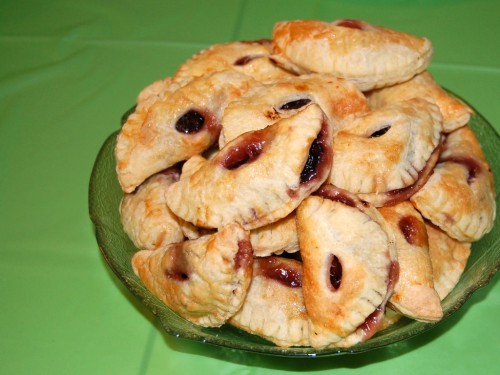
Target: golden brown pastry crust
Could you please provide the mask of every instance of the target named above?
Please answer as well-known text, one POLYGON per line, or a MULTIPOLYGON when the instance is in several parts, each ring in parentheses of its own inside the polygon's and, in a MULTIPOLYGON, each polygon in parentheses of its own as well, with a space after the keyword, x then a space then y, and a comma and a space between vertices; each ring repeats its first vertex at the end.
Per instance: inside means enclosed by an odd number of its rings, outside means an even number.
POLYGON ((496 213, 495 193, 493 175, 475 135, 466 125, 447 135, 440 160, 426 184, 417 192, 410 199, 423 216, 439 227, 452 237, 462 242, 474 242, 490 231, 493 225, 496 213))
POLYGON ((179 162, 199 153, 207 149, 218 139, 220 131, 220 121, 223 110, 229 101, 240 95, 256 82, 252 78, 235 72, 220 72, 194 80, 179 88, 162 100, 156 101, 150 106, 144 106, 144 110, 137 111, 130 115, 118 134, 115 152, 118 178, 124 192, 131 192, 148 177, 179 162))
POLYGON ((174 76, 177 79, 190 79, 210 74, 221 71, 232 70, 252 77, 258 81, 267 82, 284 78, 293 74, 277 66, 269 57, 272 52, 271 40, 262 39, 253 41, 239 41, 213 45, 199 52, 182 64, 174 76))
POLYGON ((167 206, 165 194, 169 186, 179 179, 179 172, 173 169, 152 176, 141 185, 135 193, 130 193, 123 196, 120 206, 120 214, 121 220, 124 230, 137 248, 147 250, 153 250, 171 243, 180 242, 184 240, 184 233, 182 229, 182 220, 176 217, 167 206))
POLYGON ((205 163, 192 174, 185 177, 181 174, 181 179, 169 188, 167 202, 171 210, 178 216, 201 227, 218 228, 230 222, 238 222, 248 229, 252 229, 272 223, 290 214, 301 201, 324 182, 331 167, 331 154, 332 134, 330 125, 325 115, 317 105, 312 104, 292 117, 280 121, 264 129, 253 132, 247 132, 226 145, 215 157, 205 163), (311 158, 310 150, 314 143, 320 151, 311 158), (315 174, 305 174, 310 166, 315 174))
POLYGON ((358 20, 339 20, 332 22, 327 22, 316 20, 298 20, 294 21, 280 22, 275 24, 272 36, 274 44, 274 58, 288 67, 295 65, 298 71, 328 73, 350 80, 364 91, 405 81, 426 69, 431 58, 432 52, 432 46, 429 40, 386 28, 372 25, 367 22, 358 20))
POLYGON ((252 250, 249 239, 249 232, 244 230, 239 224, 231 224, 220 229, 216 234, 204 236, 198 239, 170 245, 153 251, 149 250, 142 250, 133 255, 132 264, 134 271, 150 291, 170 308, 189 321, 207 327, 214 327, 222 325, 241 308, 251 281, 252 273, 252 250))
POLYGON ((423 219, 410 202, 406 201, 391 207, 380 208, 379 211, 391 227, 395 236, 397 255, 399 266, 399 278, 389 302, 399 312, 413 319, 423 321, 436 321, 442 319, 443 313, 439 296, 434 288, 432 264, 429 254, 429 243, 426 229, 423 219))
POLYGON ((296 260, 272 256, 254 259, 252 282, 249 289, 243 306, 228 322, 241 329, 265 338, 282 347, 299 346, 309 346, 309 334, 307 314, 304 304, 301 285, 302 273, 302 264, 296 260))
POLYGON ((394 282, 392 272, 397 261, 393 234, 384 219, 376 209, 360 201, 353 195, 335 188, 325 187, 327 193, 325 198, 318 196, 311 196, 305 199, 297 209, 297 221, 303 269, 303 295, 310 322, 310 339, 312 347, 349 346, 365 339, 365 334, 371 335, 369 331, 376 327, 364 328, 367 319, 379 309, 383 310, 392 291, 394 282))
POLYGON ((233 101, 226 107, 222 121, 222 130, 218 145, 221 147, 244 132, 261 129, 281 119, 295 114, 304 105, 314 103, 320 106, 332 124, 334 132, 342 128, 343 123, 349 119, 369 111, 368 103, 364 95, 352 84, 346 81, 327 74, 311 74, 284 79, 268 84, 257 85, 238 98, 233 101))
POLYGON ((427 222, 426 225, 429 241, 429 253, 433 271, 434 287, 442 301, 453 289, 458 283, 462 274, 464 271, 471 252, 471 243, 467 242, 460 242, 450 237, 439 228, 427 222))
MULTIPOLYGON (((417 181, 419 174, 426 166, 440 141, 441 135, 441 115, 437 106, 423 99, 415 98, 406 101, 402 101, 379 109, 353 120, 334 137, 334 160, 332 170, 328 181, 337 186, 357 194, 377 194, 407 187, 417 181)), ((364 195, 363 199, 370 200, 370 195, 364 195)))
POLYGON ((299 251, 298 237, 297 232, 295 211, 290 214, 279 220, 264 226, 251 230, 250 237, 255 257, 263 257, 273 255, 271 254, 279 255, 285 252, 288 253, 295 253, 299 251))
POLYGON ((443 131, 448 133, 468 123, 473 110, 461 100, 445 91, 433 78, 430 72, 426 71, 417 75, 408 81, 391 86, 371 91, 367 95, 370 105, 374 108, 379 108, 398 101, 419 97, 435 103, 439 107, 443 117, 443 131))

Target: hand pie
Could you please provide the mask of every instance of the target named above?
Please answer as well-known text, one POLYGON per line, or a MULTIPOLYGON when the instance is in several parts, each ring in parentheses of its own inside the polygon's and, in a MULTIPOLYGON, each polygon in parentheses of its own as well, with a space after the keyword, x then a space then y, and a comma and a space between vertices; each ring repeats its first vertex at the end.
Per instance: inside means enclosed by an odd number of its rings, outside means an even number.
POLYGON ((196 324, 207 327, 216 327, 222 325, 241 308, 251 281, 252 273, 252 250, 249 239, 249 233, 237 224, 231 224, 220 229, 216 234, 204 236, 198 239, 170 245, 153 251, 149 250, 142 250, 133 255, 132 264, 134 271, 140 278, 146 287, 167 306, 184 318, 196 324))
POLYGON ((441 157, 427 183, 415 194, 410 199, 423 216, 439 227, 452 237, 462 242, 474 242, 491 230, 494 222, 496 210, 495 195, 493 175, 480 146, 473 132, 466 126, 447 135, 441 157))
POLYGON ((334 160, 329 182, 339 187, 360 195, 361 199, 368 201, 377 206, 385 205, 389 201, 394 204, 395 196, 399 196, 399 200, 405 200, 404 189, 408 189, 420 179, 427 177, 438 158, 436 150, 440 142, 441 134, 441 115, 437 106, 423 99, 416 98, 389 105, 355 119, 334 137, 334 160))
POLYGON ((222 129, 219 141, 220 147, 245 132, 262 129, 280 119, 292 116, 303 107, 311 103, 315 103, 320 106, 332 124, 334 133, 341 128, 344 121, 358 115, 369 111, 368 103, 364 95, 353 84, 330 75, 311 74, 303 76, 288 78, 269 84, 257 85, 238 98, 233 101, 226 107, 222 121, 222 129))
POLYGON ((432 46, 429 40, 386 28, 372 25, 367 22, 359 20, 339 20, 332 22, 325 22, 317 20, 294 20, 296 21, 279 22, 275 24, 272 36, 273 42, 274 59, 289 69, 293 69, 301 73, 308 72, 328 73, 352 81, 363 91, 390 85, 407 80, 426 69, 430 61, 432 53, 432 46))
POLYGON ((121 220, 124 230, 137 248, 147 250, 153 250, 171 243, 180 242, 184 240, 184 235, 183 226, 189 225, 174 215, 167 206, 165 194, 169 186, 179 179, 179 172, 173 167, 163 172, 152 176, 141 185, 138 188, 134 193, 125 194, 122 199, 120 206, 120 212, 121 220))
POLYGON ((223 110, 227 103, 246 90, 255 82, 252 78, 235 72, 221 72, 194 80, 171 93, 168 97, 153 104, 145 110, 133 113, 129 117, 118 135, 115 150, 118 178, 124 192, 131 192, 148 177, 156 173, 205 150, 218 139, 220 131, 220 121, 223 110))
POLYGON ((376 209, 358 199, 354 195, 330 185, 324 185, 313 195, 304 200, 297 209, 297 221, 300 247, 303 264, 303 277, 302 281, 304 300, 310 321, 310 340, 313 347, 347 346, 368 339, 376 330, 382 319, 386 303, 392 293, 397 277, 397 258, 393 234, 384 219, 376 209))
POLYGON ((443 313, 439 296, 434 288, 432 263, 429 254, 429 243, 424 222, 421 216, 409 202, 405 201, 395 206, 380 208, 379 211, 391 227, 395 235, 397 255, 399 266, 399 278, 389 302, 399 312, 413 319, 423 321, 436 321, 442 319, 443 313))
POLYGON ((332 133, 330 125, 323 111, 317 105, 311 104, 294 116, 280 121, 264 129, 245 133, 228 144, 192 174, 185 177, 181 174, 181 179, 170 186, 167 196, 168 207, 178 216, 200 227, 218 228, 232 222, 238 222, 246 229, 252 229, 266 225, 285 217, 295 209, 301 201, 324 182, 331 168, 332 156, 332 133))
POLYGON ((301 285, 302 277, 302 266, 300 261, 274 256, 269 257, 255 258, 253 266, 253 278, 244 303, 241 309, 230 319, 229 323, 247 332, 258 335, 282 347, 299 346, 309 345, 309 334, 307 314, 304 304, 301 285))
POLYGON ((461 276, 467 264, 471 251, 471 243, 467 242, 460 242, 450 237, 436 226, 427 223, 426 225, 429 242, 429 252, 433 270, 434 287, 442 301, 455 287, 458 283, 461 276))
POLYGON ((440 86, 435 82, 431 74, 427 71, 422 73, 405 82, 391 86, 371 91, 367 95, 370 105, 374 108, 379 108, 398 101, 419 97, 435 103, 439 107, 443 117, 443 132, 450 132, 468 123, 472 110, 469 106, 459 99, 449 94, 440 86))
POLYGON ((269 256, 274 254, 279 255, 284 252, 289 253, 295 253, 299 251, 295 212, 292 212, 291 214, 277 221, 261 227, 251 230, 250 235, 254 256, 259 257, 269 256))
POLYGON ((232 70, 250 76, 258 81, 265 82, 278 80, 293 74, 277 66, 269 57, 272 51, 270 40, 263 39, 254 41, 239 41, 221 44, 215 44, 203 50, 196 54, 180 66, 174 77, 177 78, 190 79, 217 72, 227 70, 232 70))

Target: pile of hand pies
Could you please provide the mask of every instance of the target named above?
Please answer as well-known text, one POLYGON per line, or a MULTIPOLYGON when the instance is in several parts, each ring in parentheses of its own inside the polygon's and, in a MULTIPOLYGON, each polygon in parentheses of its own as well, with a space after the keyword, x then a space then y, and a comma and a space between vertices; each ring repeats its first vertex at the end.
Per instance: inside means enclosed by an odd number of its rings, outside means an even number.
POLYGON ((123 192, 120 213, 124 230, 138 249, 131 259, 133 269, 147 289, 171 309, 192 323, 210 328, 228 324, 271 341, 277 346, 348 347, 364 341, 402 316, 425 322, 439 321, 443 315, 441 302, 459 281, 474 242, 492 229, 496 211, 493 175, 478 140, 468 126, 472 108, 439 86, 427 69, 433 52, 430 40, 357 20, 343 19, 338 21, 300 20, 275 23, 270 39, 224 43, 204 49, 183 63, 173 75, 150 84, 138 94, 135 110, 128 116, 117 137, 115 151, 117 176, 123 192))

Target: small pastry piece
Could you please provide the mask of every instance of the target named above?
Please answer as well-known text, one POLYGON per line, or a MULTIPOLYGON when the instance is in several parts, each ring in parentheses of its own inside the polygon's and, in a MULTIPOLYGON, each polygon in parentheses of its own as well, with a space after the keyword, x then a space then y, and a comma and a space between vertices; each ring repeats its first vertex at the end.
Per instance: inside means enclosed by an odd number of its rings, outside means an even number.
POLYGON ((295 253, 299 251, 299 247, 298 240, 296 222, 296 214, 293 212, 284 218, 270 224, 252 230, 250 234, 251 241, 254 252, 254 256, 261 257, 272 255, 272 254, 279 255, 284 252, 289 253, 295 253))
POLYGON ((265 39, 252 41, 239 41, 221 44, 215 44, 203 50, 196 54, 180 66, 174 77, 176 78, 189 79, 226 70, 232 70, 253 77, 256 81, 267 82, 284 78, 293 74, 277 66, 269 57, 272 53, 271 40, 265 39))
POLYGON ((495 195, 493 175, 482 151, 481 147, 474 134, 469 127, 465 126, 447 135, 441 157, 427 183, 409 199, 424 217, 439 227, 452 237, 462 242, 474 242, 490 231, 494 222, 496 211, 495 195))
POLYGON ((297 260, 271 256, 272 257, 255 258, 253 266, 253 278, 244 303, 242 307, 228 322, 233 325, 250 333, 258 335, 282 347, 299 346, 309 346, 309 334, 307 313, 304 305, 301 285, 302 281, 302 264, 297 260))
POLYGON ((361 198, 378 206, 380 195, 388 193, 390 199, 395 195, 393 191, 409 187, 422 177, 422 170, 430 173, 438 155, 433 154, 440 142, 441 136, 441 115, 437 106, 423 99, 416 98, 383 107, 368 114, 355 119, 334 137, 334 160, 329 182, 339 187, 357 194, 362 194, 361 198))
POLYGON ((274 59, 288 68, 303 72, 315 72, 332 74, 352 81, 363 91, 390 85, 407 80, 426 69, 431 58, 432 52, 432 46, 429 40, 386 28, 372 25, 362 20, 337 20, 333 22, 327 22, 316 20, 296 20, 276 23, 274 27, 272 37, 274 44, 274 59))
POLYGON ((241 308, 251 281, 252 273, 252 250, 249 238, 249 232, 244 230, 239 224, 230 224, 221 229, 216 234, 203 236, 198 239, 170 245, 153 251, 149 250, 142 250, 133 255, 132 262, 133 269, 147 288, 167 306, 184 318, 196 324, 207 327, 216 327, 222 325, 241 308))
POLYGON ((331 122, 335 132, 342 127, 343 122, 354 117, 369 111, 368 103, 365 97, 357 87, 347 81, 325 74, 311 74, 282 80, 269 84, 257 85, 238 98, 233 101, 227 106, 222 119, 222 129, 219 143, 220 147, 245 132, 261 129, 283 118, 290 117, 310 103, 315 103, 320 106, 331 122))
POLYGON ((379 212, 373 207, 357 199, 354 195, 330 185, 324 185, 313 195, 304 200, 297 210, 297 221, 300 247, 303 264, 303 290, 304 300, 310 321, 310 339, 312 347, 349 346, 367 339, 375 333, 382 319, 386 303, 392 293, 397 277, 397 259, 393 233, 379 212))
POLYGON ((312 104, 292 117, 280 121, 264 129, 245 133, 228 144, 192 174, 187 176, 181 175, 181 179, 170 187, 167 196, 167 202, 171 210, 178 216, 200 227, 217 228, 231 222, 238 222, 248 229, 252 229, 266 225, 285 217, 295 209, 301 201, 324 182, 330 170, 332 161, 332 134, 331 127, 325 115, 317 105, 312 104))
POLYGON ((433 270, 434 287, 442 301, 455 287, 458 283, 462 274, 464 271, 471 252, 471 243, 467 242, 460 242, 450 237, 444 232, 437 227, 427 222, 426 225, 429 241, 429 252, 433 270))
POLYGON ((391 86, 371 91, 367 95, 370 105, 374 108, 379 108, 389 104, 403 100, 419 97, 435 103, 439 107, 443 117, 443 131, 448 133, 468 123, 473 110, 462 101, 448 93, 436 82, 428 71, 417 75, 408 81, 391 86))
POLYGON ((442 319, 443 313, 439 296, 434 288, 432 263, 429 254, 429 243, 426 229, 423 219, 410 202, 406 201, 394 206, 381 208, 380 212, 391 227, 395 235, 397 255, 399 266, 399 278, 389 302, 396 310, 413 319, 423 321, 436 321, 442 319))
POLYGON ((194 80, 176 90, 166 98, 156 102, 145 110, 131 114, 118 135, 115 150, 118 178, 124 192, 131 192, 148 177, 179 162, 199 153, 210 147, 219 137, 222 113, 227 103, 248 89, 255 81, 250 77, 234 72, 220 72, 194 80))
POLYGON ((190 225, 174 215, 167 206, 165 194, 169 186, 179 179, 179 172, 174 166, 167 170, 152 176, 147 180, 133 193, 125 194, 122 199, 120 206, 120 214, 122 223, 124 230, 137 248, 147 250, 153 250, 171 243, 180 242, 184 240, 184 235, 183 226, 190 225))

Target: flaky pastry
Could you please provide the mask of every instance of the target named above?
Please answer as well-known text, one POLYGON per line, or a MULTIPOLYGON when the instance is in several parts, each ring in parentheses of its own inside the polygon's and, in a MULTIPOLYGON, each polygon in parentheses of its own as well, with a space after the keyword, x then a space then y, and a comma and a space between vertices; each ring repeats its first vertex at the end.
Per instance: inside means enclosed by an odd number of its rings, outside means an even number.
POLYGON ((375 333, 377 325, 381 322, 386 303, 392 293, 397 277, 397 257, 393 233, 379 212, 373 207, 359 200, 354 195, 330 185, 325 185, 314 195, 305 199, 297 209, 297 221, 301 256, 303 263, 303 290, 304 300, 310 322, 310 339, 312 347, 349 346, 367 339, 375 333))
POLYGON ((432 264, 429 253, 429 243, 425 224, 423 219, 410 202, 406 201, 393 206, 379 209, 382 215, 391 227, 395 237, 397 256, 399 267, 399 278, 389 302, 397 311, 413 319, 423 321, 436 321, 441 319, 443 314, 439 296, 434 288, 432 264))
POLYGON ((216 327, 222 325, 241 308, 252 278, 252 250, 249 239, 249 232, 244 230, 239 224, 231 224, 220 229, 216 234, 203 236, 197 239, 169 245, 155 250, 142 250, 134 254, 132 261, 133 270, 140 278, 147 288, 170 308, 189 321, 207 327, 216 327))
POLYGON ((413 184, 421 177, 420 173, 424 170, 427 164, 437 161, 437 157, 431 158, 441 139, 441 115, 437 106, 423 99, 415 98, 383 107, 351 121, 344 129, 337 133, 334 139, 334 160, 332 170, 328 181, 337 186, 357 194, 362 194, 363 199, 377 204, 378 195, 389 192, 406 188, 413 184))
POLYGON ((379 108, 398 101, 419 97, 435 103, 439 107, 443 117, 443 132, 450 132, 458 128, 467 124, 472 113, 472 109, 465 103, 456 97, 450 94, 439 85, 436 82, 428 71, 426 71, 405 82, 371 91, 367 95, 370 105, 374 108, 379 108))
POLYGON ((277 345, 285 347, 309 345, 309 333, 308 320, 302 293, 302 263, 296 260, 272 256, 271 257, 255 258, 253 268, 253 278, 244 303, 241 309, 230 319, 229 323, 241 329, 268 339, 277 345))
POLYGON ((331 22, 327 22, 316 20, 295 20, 276 23, 273 30, 274 54, 273 58, 287 68, 301 73, 310 72, 329 73, 349 80, 355 83, 360 89, 364 91, 405 81, 426 69, 432 56, 432 46, 429 40, 386 28, 372 25, 365 21, 359 20, 338 20, 331 22))
POLYGON ((192 81, 176 90, 163 100, 157 101, 145 110, 131 114, 118 135, 115 149, 116 167, 118 178, 124 192, 131 192, 148 177, 156 173, 205 150, 218 139, 220 131, 220 121, 224 108, 228 102, 247 90, 255 81, 250 77, 234 72, 220 72, 208 76, 204 76, 192 81))
POLYGON ((417 192, 410 199, 423 216, 439 227, 452 237, 462 242, 471 242, 477 240, 490 231, 493 225, 496 213, 495 193, 493 175, 477 139, 468 126, 464 126, 447 135, 441 157, 427 183, 417 192))

